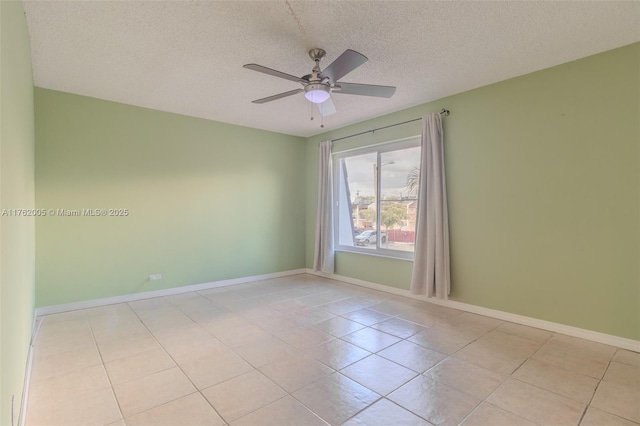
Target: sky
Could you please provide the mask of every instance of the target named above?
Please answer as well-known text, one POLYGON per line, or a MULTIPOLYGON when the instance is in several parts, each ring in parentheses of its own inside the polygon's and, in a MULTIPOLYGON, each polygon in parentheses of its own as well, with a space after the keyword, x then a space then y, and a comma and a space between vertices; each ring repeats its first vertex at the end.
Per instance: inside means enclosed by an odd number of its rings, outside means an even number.
MULTIPOLYGON (((382 172, 381 177, 381 192, 382 198, 394 196, 407 195, 406 183, 408 174, 412 168, 420 164, 420 148, 416 147, 402 150, 383 153, 381 155, 382 172)), ((350 157, 345 160, 347 165, 348 177, 352 197, 355 197, 358 190, 361 196, 374 196, 374 170, 373 165, 376 164, 376 153, 371 153, 358 156, 350 157)))

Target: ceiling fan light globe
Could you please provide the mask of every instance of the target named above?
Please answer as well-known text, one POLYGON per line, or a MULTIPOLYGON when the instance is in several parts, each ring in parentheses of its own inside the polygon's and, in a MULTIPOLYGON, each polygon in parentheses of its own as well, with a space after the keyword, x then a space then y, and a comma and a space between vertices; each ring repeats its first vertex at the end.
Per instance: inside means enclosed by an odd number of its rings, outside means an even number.
POLYGON ((313 103, 319 104, 324 102, 329 99, 330 95, 330 89, 328 85, 322 84, 310 84, 305 87, 305 95, 306 99, 313 103))
POLYGON ((306 91, 305 96, 310 102, 320 104, 324 102, 328 99, 330 95, 326 92, 321 90, 313 90, 308 92, 307 93, 306 91))

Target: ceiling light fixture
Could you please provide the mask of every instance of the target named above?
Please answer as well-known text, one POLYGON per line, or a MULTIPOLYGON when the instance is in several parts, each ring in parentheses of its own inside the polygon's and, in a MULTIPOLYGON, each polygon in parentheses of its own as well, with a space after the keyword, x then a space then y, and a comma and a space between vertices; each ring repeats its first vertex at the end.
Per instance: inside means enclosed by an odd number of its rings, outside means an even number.
POLYGON ((328 100, 330 96, 330 89, 329 85, 321 83, 312 83, 305 86, 305 95, 306 99, 313 103, 320 104, 328 100))

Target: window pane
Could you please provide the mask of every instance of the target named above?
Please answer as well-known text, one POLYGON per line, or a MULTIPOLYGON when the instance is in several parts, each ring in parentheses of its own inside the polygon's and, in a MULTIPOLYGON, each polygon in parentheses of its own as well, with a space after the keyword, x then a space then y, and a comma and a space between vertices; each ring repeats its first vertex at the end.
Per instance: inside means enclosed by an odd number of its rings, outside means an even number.
POLYGON ((377 161, 377 153, 363 154, 342 159, 338 165, 338 218, 337 222, 338 230, 338 244, 345 246, 357 246, 372 249, 376 248, 376 236, 375 232, 376 218, 375 208, 376 204, 375 197, 374 174, 377 161))
POLYGON ((415 225, 417 206, 418 184, 420 157, 420 147, 416 147, 381 153, 381 159, 380 193, 381 201, 381 231, 380 248, 414 252, 415 238, 415 225))
POLYGON ((342 154, 338 154, 334 157, 335 185, 334 190, 336 247, 341 248, 353 247, 353 251, 377 252, 381 254, 410 259, 414 252, 420 153, 419 138, 412 138, 342 154))

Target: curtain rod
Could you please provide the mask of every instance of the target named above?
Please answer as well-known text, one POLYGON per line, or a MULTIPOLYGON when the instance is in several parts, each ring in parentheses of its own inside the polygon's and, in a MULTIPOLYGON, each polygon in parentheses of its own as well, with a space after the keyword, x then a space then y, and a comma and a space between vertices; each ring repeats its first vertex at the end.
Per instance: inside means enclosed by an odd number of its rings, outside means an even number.
MULTIPOLYGON (((332 140, 332 143, 335 142, 353 137, 369 133, 373 133, 376 131, 409 123, 417 121, 422 119, 422 117, 386 126, 358 133, 343 137, 332 140)), ((440 112, 441 115, 448 116, 450 115, 450 110, 443 108, 440 112)))

